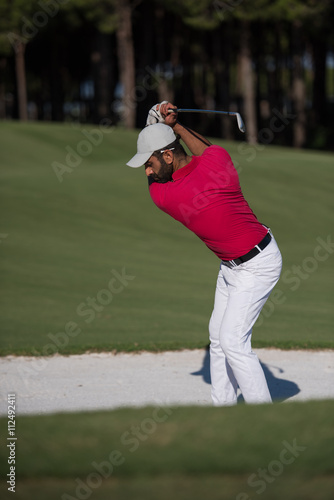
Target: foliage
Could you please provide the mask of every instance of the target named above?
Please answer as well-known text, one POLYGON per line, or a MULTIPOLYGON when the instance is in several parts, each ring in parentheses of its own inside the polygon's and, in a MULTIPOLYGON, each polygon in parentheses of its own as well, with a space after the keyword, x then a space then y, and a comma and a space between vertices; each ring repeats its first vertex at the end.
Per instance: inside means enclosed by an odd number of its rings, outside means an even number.
MULTIPOLYGON (((132 10, 131 26, 127 28, 132 35, 136 61, 127 66, 126 74, 132 73, 133 89, 127 89, 127 95, 120 96, 124 78, 121 62, 130 60, 129 54, 117 52, 120 42, 114 34, 119 32, 120 20, 117 10, 118 0, 74 0, 58 3, 54 0, 57 12, 49 16, 44 26, 36 27, 36 15, 46 8, 42 0, 0 0, 0 75, 5 84, 0 99, 4 99, 5 92, 14 94, 18 85, 14 78, 14 55, 15 41, 20 40, 27 44, 26 61, 28 99, 38 106, 39 119, 50 119, 50 115, 44 111, 52 106, 52 119, 59 119, 72 102, 80 100, 80 85, 94 85, 94 95, 89 102, 80 103, 85 115, 80 119, 98 121, 101 102, 108 95, 107 104, 115 121, 120 119, 122 106, 135 109, 137 127, 145 121, 147 109, 166 93, 189 107, 212 107, 238 109, 243 113, 245 109, 245 97, 240 79, 240 42, 245 31, 245 20, 250 24, 249 54, 256 84, 256 130, 267 127, 268 113, 262 113, 261 105, 287 113, 294 108, 293 80, 295 41, 292 26, 299 25, 298 44, 303 77, 307 84, 303 102, 307 137, 321 136, 321 140, 309 142, 323 148, 333 148, 332 108, 329 104, 332 98, 332 87, 320 84, 329 79, 330 67, 314 63, 322 52, 325 61, 333 41, 334 6, 330 0, 275 0, 255 0, 251 3, 240 0, 128 0, 132 10), (111 77, 105 78, 108 67, 111 77), (98 34, 109 34, 104 39, 98 34), (54 74, 60 75, 55 82, 54 74)), ((238 138, 222 121, 197 118, 195 124, 191 117, 187 117, 188 125, 198 127, 200 132, 238 138)), ((292 145, 292 135, 285 132, 282 136, 282 143, 292 145)), ((15 102, 7 111, 7 117, 17 118, 15 102)))
POLYGON ((69 3, 67 3, 65 9, 70 12, 77 11, 84 18, 91 23, 102 33, 112 33, 116 30, 117 24, 117 16, 115 10, 115 4, 116 0, 73 0, 69 3))
POLYGON ((30 35, 34 29, 32 25, 32 17, 36 12, 41 10, 38 3, 38 0, 0 0, 0 53, 7 55, 10 53, 10 47, 15 48, 15 44, 17 40, 23 41, 25 43, 29 43, 30 35))
MULTIPOLYGON (((215 28, 219 25, 219 18, 216 14, 216 9, 212 0, 188 0, 181 2, 177 0, 168 0, 167 2, 163 2, 166 10, 173 12, 178 16, 181 17, 185 25, 197 30, 211 30, 215 28)), ((162 2, 158 0, 156 0, 158 4, 162 2)))

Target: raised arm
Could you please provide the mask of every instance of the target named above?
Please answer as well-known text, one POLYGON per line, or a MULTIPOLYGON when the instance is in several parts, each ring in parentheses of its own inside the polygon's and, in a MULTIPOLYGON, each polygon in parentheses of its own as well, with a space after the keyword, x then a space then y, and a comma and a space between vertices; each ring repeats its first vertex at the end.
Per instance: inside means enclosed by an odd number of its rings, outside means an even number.
POLYGON ((160 105, 160 114, 165 118, 165 123, 173 128, 175 134, 179 135, 182 140, 186 145, 189 149, 193 155, 200 156, 211 144, 208 140, 199 134, 184 126, 177 121, 177 113, 173 113, 168 110, 173 109, 177 109, 174 104, 169 103, 165 103, 160 105))

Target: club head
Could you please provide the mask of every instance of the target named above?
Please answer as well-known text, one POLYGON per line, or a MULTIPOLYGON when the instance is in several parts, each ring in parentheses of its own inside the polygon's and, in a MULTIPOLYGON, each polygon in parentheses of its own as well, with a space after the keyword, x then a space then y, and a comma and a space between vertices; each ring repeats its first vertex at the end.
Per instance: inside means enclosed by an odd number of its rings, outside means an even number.
POLYGON ((245 133, 245 126, 240 114, 238 113, 236 113, 236 116, 239 129, 241 132, 245 133))

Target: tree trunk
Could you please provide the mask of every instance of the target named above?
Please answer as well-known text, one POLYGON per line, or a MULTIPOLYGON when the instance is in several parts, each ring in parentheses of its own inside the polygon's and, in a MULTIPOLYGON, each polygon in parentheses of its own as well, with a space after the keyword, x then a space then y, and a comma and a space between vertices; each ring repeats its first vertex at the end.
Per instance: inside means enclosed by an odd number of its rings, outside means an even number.
POLYGON ((304 146, 306 139, 306 114, 305 110, 306 100, 306 89, 303 74, 303 65, 302 60, 303 54, 301 22, 297 20, 293 22, 292 31, 292 56, 293 60, 292 79, 292 89, 293 111, 296 115, 296 118, 294 122, 294 128, 293 147, 300 148, 304 146))
POLYGON ((275 63, 274 78, 274 82, 272 90, 272 94, 271 109, 276 108, 282 109, 283 103, 283 89, 282 70, 283 64, 282 47, 281 40, 283 39, 284 33, 281 23, 275 25, 275 63))
MULTIPOLYGON (((179 82, 178 88, 175 94, 175 104, 182 108, 195 108, 193 78, 192 70, 193 66, 192 56, 190 48, 190 43, 185 43, 181 45, 180 56, 180 66, 182 70, 181 76, 179 82)), ((198 118, 196 114, 195 116, 191 113, 185 113, 179 118, 185 126, 198 130, 198 118)), ((185 26, 182 33, 184 40, 190 40, 189 28, 185 26)))
MULTIPOLYGON (((218 29, 213 32, 212 43, 213 62, 215 82, 215 91, 216 109, 230 111, 230 50, 228 44, 228 26, 225 26, 223 30, 218 29)), ((216 123, 218 130, 219 136, 221 135, 226 139, 231 140, 233 139, 232 128, 232 121, 230 117, 217 115, 216 118, 216 123)))
POLYGON ((93 68, 94 88, 94 122, 99 123, 102 119, 110 117, 112 113, 111 108, 114 89, 112 82, 112 70, 111 43, 111 35, 98 32, 96 34, 96 45, 91 55, 91 59, 93 68))
POLYGON ((7 59, 3 56, 0 60, 0 119, 5 119, 6 117, 6 106, 5 87, 5 71, 7 63, 7 59))
POLYGON ((22 41, 18 41, 15 45, 15 63, 16 71, 17 87, 18 109, 19 118, 21 121, 25 121, 28 119, 27 106, 27 94, 26 83, 25 62, 24 57, 26 45, 22 41))
MULTIPOLYGON (((166 41, 168 38, 165 33, 164 28, 166 26, 165 11, 164 7, 161 5, 157 5, 155 9, 155 38, 157 59, 162 66, 163 71, 165 68, 165 64, 168 60, 166 53, 166 41)), ((158 95, 159 101, 166 100, 170 102, 174 102, 174 94, 173 89, 168 83, 164 74, 159 78, 158 95)))
POLYGON ((244 106, 244 114, 246 125, 246 133, 247 141, 252 144, 257 143, 257 128, 256 117, 255 94, 254 76, 252 66, 252 61, 250 43, 251 36, 250 23, 249 21, 242 21, 241 25, 240 48, 240 57, 239 55, 240 67, 241 89, 244 106))
POLYGON ((174 92, 173 100, 172 102, 181 107, 182 103, 178 101, 180 94, 180 89, 179 91, 180 83, 180 78, 177 73, 178 73, 178 69, 181 65, 182 60, 181 55, 181 49, 183 41, 183 30, 180 18, 176 18, 175 21, 174 30, 172 33, 170 41, 170 59, 173 73, 172 82, 173 94, 174 92))
POLYGON ((115 6, 118 17, 118 24, 116 32, 118 55, 118 61, 120 74, 120 78, 123 88, 123 114, 124 124, 126 128, 134 128, 136 112, 135 65, 132 31, 132 7, 129 0, 116 0, 115 6))
POLYGON ((313 59, 314 71, 313 94, 313 119, 315 125, 326 125, 326 67, 327 45, 327 38, 322 36, 319 32, 313 39, 313 59))
POLYGON ((62 122, 64 119, 64 100, 63 79, 62 54, 58 52, 61 50, 61 44, 57 43, 57 39, 55 36, 55 42, 52 47, 52 63, 50 69, 50 86, 51 108, 51 117, 52 121, 62 122))

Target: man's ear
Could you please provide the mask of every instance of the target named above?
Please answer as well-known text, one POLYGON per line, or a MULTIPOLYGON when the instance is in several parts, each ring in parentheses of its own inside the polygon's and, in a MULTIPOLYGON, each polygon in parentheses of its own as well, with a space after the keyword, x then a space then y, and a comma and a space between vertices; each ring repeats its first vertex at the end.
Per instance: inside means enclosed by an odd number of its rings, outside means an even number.
POLYGON ((170 150, 166 150, 164 153, 164 159, 167 164, 172 164, 174 160, 174 155, 172 151, 170 150))

